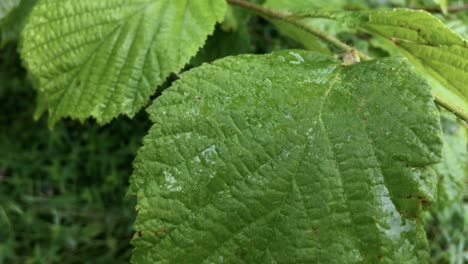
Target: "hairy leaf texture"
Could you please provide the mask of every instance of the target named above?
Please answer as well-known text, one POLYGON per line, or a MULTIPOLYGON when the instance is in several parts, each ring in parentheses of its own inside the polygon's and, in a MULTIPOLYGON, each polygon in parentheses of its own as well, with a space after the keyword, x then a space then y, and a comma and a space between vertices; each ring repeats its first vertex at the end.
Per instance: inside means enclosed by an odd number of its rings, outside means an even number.
POLYGON ((132 116, 140 110, 159 85, 163 83, 170 73, 179 71, 190 59, 204 43, 208 35, 214 30, 215 24, 223 19, 226 7, 225 0, 85 0, 75 1, 41 0, 35 7, 23 32, 21 52, 28 69, 39 81, 39 91, 44 94, 48 104, 51 125, 64 116, 83 120, 92 116, 100 123, 106 123, 120 114, 132 116))
POLYGON ((405 56, 416 66, 416 70, 427 78, 432 85, 434 94, 446 105, 450 105, 465 116, 468 116, 468 42, 459 35, 450 29, 442 22, 427 12, 414 10, 402 9, 387 10, 381 11, 377 10, 352 12, 339 11, 335 12, 319 11, 305 8, 304 15, 310 13, 307 17, 328 17, 346 23, 350 26, 363 30, 373 35, 393 54, 401 54, 405 56))
POLYGON ((433 80, 434 93, 447 103, 452 105, 468 116, 468 44, 466 40, 451 30, 439 20, 430 14, 424 11, 418 11, 398 9, 391 11, 378 11, 366 13, 360 17, 361 21, 359 23, 361 28, 379 37, 383 41, 393 46, 404 55, 408 57, 411 62, 413 62, 417 69, 433 80))
POLYGON ((417 76, 405 62, 398 59, 379 59, 344 67, 334 58, 316 53, 293 50, 264 55, 246 55, 222 59, 187 72, 158 98, 148 111, 154 124, 146 137, 135 162, 135 172, 131 180, 131 188, 138 198, 133 257, 133 263, 422 263, 429 257, 425 234, 421 222, 422 209, 433 200, 436 189, 436 175, 429 165, 439 162, 441 153, 441 136, 438 113, 426 82, 417 76))

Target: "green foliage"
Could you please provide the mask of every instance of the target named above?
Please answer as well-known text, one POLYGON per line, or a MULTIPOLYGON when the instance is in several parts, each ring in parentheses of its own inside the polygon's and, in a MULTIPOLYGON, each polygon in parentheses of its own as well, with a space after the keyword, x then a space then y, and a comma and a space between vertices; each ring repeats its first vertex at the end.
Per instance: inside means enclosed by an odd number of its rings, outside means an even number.
POLYGON ((377 36, 381 37, 379 39, 387 44, 392 44, 407 57, 421 70, 442 84, 443 86, 434 85, 434 93, 438 95, 446 101, 456 105, 460 110, 468 114, 468 87, 466 84, 468 80, 468 44, 462 37, 451 31, 441 22, 426 12, 406 10, 396 10, 392 11, 382 11, 371 13, 360 18, 359 27, 377 36))
POLYGON ((61 118, 70 117, 83 120, 93 116, 99 124, 105 123, 122 113, 133 117, 148 100, 158 86, 164 82, 171 72, 177 72, 184 66, 203 44, 208 34, 212 32, 217 21, 222 20, 226 6, 225 2, 221 0, 178 1, 162 0, 141 0, 137 1, 119 0, 97 1, 93 0, 75 1, 40 0, 29 17, 29 22, 22 33, 23 38, 21 52, 29 71, 39 80, 39 92, 43 93, 48 106, 49 117, 51 125, 61 118))
POLYGON ((237 7, 229 7, 224 20, 216 29, 213 35, 208 38, 204 46, 191 61, 192 66, 198 66, 205 62, 211 62, 219 58, 222 58, 227 56, 243 54, 252 52, 253 48, 251 42, 251 38, 249 32, 248 22, 251 16, 247 11, 237 7))
POLYGON ((141 143, 141 138, 146 132, 150 125, 145 115, 139 114, 133 121, 121 117, 108 126, 100 127, 91 121, 81 124, 67 120, 58 124, 52 132, 48 129, 46 120, 33 121, 34 103, 35 92, 27 81, 14 45, 8 45, 0 50, 0 103, 3 113, 0 118, 0 263, 28 263, 128 263, 131 251, 129 246, 134 218, 134 199, 125 198, 129 176, 132 170, 131 163, 141 143))
POLYGON ((446 103, 450 104, 464 115, 468 117, 468 87, 466 83, 468 79, 468 44, 461 36, 452 31, 438 19, 426 12, 402 9, 395 9, 388 11, 335 12, 310 11, 309 17, 326 17, 347 23, 351 27, 358 28, 375 36, 380 43, 395 55, 400 54, 406 56, 416 67, 432 84, 434 94, 446 103))
POLYGON ((442 162, 436 165, 435 169, 439 177, 437 206, 442 208, 453 204, 462 200, 464 191, 465 179, 468 174, 468 157, 467 146, 468 140, 467 131, 463 125, 459 124, 455 117, 445 112, 442 119, 444 134, 443 158, 442 162))
POLYGON ((438 188, 438 198, 436 202, 426 214, 425 221, 428 238, 432 241, 431 246, 431 263, 454 263, 452 264, 464 263, 468 261, 468 256, 465 252, 468 244, 468 211, 466 208, 468 204, 463 204, 465 184, 468 174, 468 146, 467 131, 464 126, 457 121, 453 116, 443 111, 442 120, 444 135, 443 158, 442 162, 434 166, 439 177, 438 188))
POLYGON ((467 263, 468 259, 466 252, 468 240, 468 205, 459 200, 445 208, 437 210, 431 210, 431 212, 427 214, 425 219, 427 234, 428 237, 432 242, 430 246, 431 252, 431 263, 449 263, 454 264, 467 263))
MULTIPOLYGON (((327 54, 332 54, 329 47, 316 36, 309 33, 302 29, 277 19, 278 20, 270 19, 276 25, 282 33, 287 35, 303 45, 306 49, 321 52, 327 54)), ((284 11, 289 11, 293 12, 296 10, 314 10, 323 8, 328 9, 332 8, 336 9, 340 9, 344 7, 344 1, 339 0, 329 1, 298 1, 268 0, 264 5, 269 8, 273 8, 284 11)), ((334 21, 318 19, 312 20, 310 19, 306 21, 311 25, 316 26, 321 29, 325 29, 329 32, 337 33, 337 27, 338 27, 334 21)))
POLYGON ((0 226, 0 263, 118 263, 128 261, 132 253, 134 263, 458 263, 466 261, 468 229, 466 182, 468 161, 466 125, 456 117, 468 121, 468 78, 467 11, 452 11, 465 8, 462 0, 338 0, 320 1, 252 0, 0 0, 0 104, 4 113, 0 118, 0 226), (138 152, 130 185, 131 199, 124 199, 132 161, 151 120, 153 124, 138 152), (151 98, 155 100, 148 109, 150 120, 140 111, 151 98), (436 108, 434 101, 458 116, 436 108), (137 212, 132 233, 133 205, 137 212), (130 237, 135 248, 130 252, 130 237))
POLYGON ((1 2, 0 3, 0 20, 1 20, 8 16, 19 4, 20 0, 5 0, 1 2))
POLYGON ((434 0, 435 2, 439 4, 441 9, 444 15, 445 13, 445 16, 448 12, 447 11, 447 0, 434 0))
POLYGON ((195 263, 224 261, 228 263, 343 263, 376 262, 417 263, 427 258, 425 234, 418 220, 423 206, 434 199, 436 175, 425 166, 439 162, 440 148, 438 113, 432 101, 427 84, 414 74, 405 63, 394 59, 377 60, 345 67, 331 57, 299 51, 283 51, 263 56, 241 56, 220 60, 185 73, 148 110, 154 123, 137 157, 131 188, 138 196, 134 260, 134 263, 181 263, 188 258, 195 263))

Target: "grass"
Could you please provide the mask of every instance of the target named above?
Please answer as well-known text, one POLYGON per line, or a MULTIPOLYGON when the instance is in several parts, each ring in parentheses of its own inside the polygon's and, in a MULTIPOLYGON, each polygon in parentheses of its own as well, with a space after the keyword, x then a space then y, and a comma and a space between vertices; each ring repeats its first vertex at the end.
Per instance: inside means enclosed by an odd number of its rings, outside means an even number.
POLYGON ((46 117, 36 122, 32 119, 34 110, 35 92, 27 80, 15 50, 15 46, 8 46, 1 51, 0 64, 0 103, 2 110, 0 123, 0 263, 128 263, 131 249, 129 242, 133 233, 132 226, 134 219, 134 198, 125 196, 132 171, 132 162, 150 123, 144 112, 140 114, 132 120, 122 117, 105 126, 101 127, 90 121, 83 124, 69 120, 59 122, 52 132, 47 127, 46 117))

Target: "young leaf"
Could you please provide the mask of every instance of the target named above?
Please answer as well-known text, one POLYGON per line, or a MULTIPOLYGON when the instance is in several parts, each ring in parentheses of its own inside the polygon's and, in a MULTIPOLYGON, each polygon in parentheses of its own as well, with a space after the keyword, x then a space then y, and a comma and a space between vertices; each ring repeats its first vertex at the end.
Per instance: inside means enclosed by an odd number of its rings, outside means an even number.
POLYGON ((302 12, 305 10, 321 10, 325 9, 332 10, 338 10, 342 9, 346 6, 347 2, 346 0, 332 0, 326 1, 304 0, 300 1, 278 0, 267 0, 264 5, 271 8, 282 10, 288 10, 294 12, 302 12))
POLYGON ((447 5, 447 0, 434 0, 435 3, 439 4, 440 7, 443 14, 446 15, 448 14, 447 5))
POLYGON ((428 165, 439 162, 441 149, 439 117, 427 84, 414 73, 405 62, 395 59, 382 59, 342 66, 338 60, 317 53, 301 51, 281 51, 268 55, 247 55, 222 59, 187 72, 158 98, 148 111, 154 124, 146 137, 135 162, 135 172, 131 180, 131 189, 138 197, 133 256, 133 263, 231 263, 391 263, 421 263, 428 259, 427 242, 419 217, 424 206, 434 199, 436 176, 428 165))
POLYGON ((121 113, 133 116, 147 101, 158 85, 162 84, 170 73, 179 71, 184 66, 203 44, 208 35, 213 31, 216 22, 223 19, 226 6, 225 0, 182 0, 178 1, 164 0, 113 0, 101 1, 89 0, 75 1, 41 0, 35 7, 23 32, 21 52, 29 71, 39 79, 40 91, 46 95, 51 124, 63 117, 70 117, 82 120, 92 116, 100 123, 106 123, 121 113))

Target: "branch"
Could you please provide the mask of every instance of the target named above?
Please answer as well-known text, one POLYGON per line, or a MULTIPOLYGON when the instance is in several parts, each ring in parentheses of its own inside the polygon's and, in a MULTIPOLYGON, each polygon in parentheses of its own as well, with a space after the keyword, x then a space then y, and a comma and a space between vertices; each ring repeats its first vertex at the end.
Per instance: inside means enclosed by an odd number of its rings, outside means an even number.
POLYGON ((434 99, 435 103, 447 110, 453 114, 466 123, 468 123, 468 113, 460 109, 459 109, 452 105, 448 102, 442 99, 436 95, 434 95, 434 99))
POLYGON ((295 26, 325 41, 329 43, 339 49, 350 53, 354 49, 362 60, 370 60, 371 58, 365 54, 356 50, 356 49, 350 46, 331 35, 327 33, 313 27, 303 21, 299 19, 294 18, 290 13, 269 9, 257 4, 251 3, 244 0, 225 0, 230 4, 239 6, 253 11, 263 17, 273 19, 280 20, 295 26))

